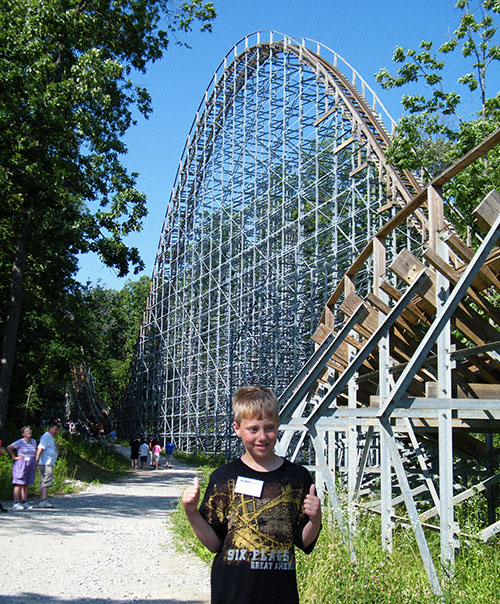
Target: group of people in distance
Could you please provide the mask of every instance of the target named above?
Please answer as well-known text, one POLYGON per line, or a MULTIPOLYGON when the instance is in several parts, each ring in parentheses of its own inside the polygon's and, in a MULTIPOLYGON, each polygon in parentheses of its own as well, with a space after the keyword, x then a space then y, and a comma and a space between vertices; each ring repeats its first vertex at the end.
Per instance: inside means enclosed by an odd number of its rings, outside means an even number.
POLYGON ((238 390, 233 397, 234 430, 244 446, 244 454, 239 458, 215 470, 211 476, 200 505, 200 486, 197 477, 183 493, 182 502, 185 512, 196 535, 203 545, 215 554, 211 575, 211 604, 251 604, 268 601, 274 604, 298 604, 299 600, 296 577, 294 546, 298 547, 307 554, 312 551, 321 529, 321 505, 310 473, 305 467, 288 461, 274 452, 279 426, 279 407, 277 399, 271 391, 261 386, 246 386, 238 390))
POLYGON ((47 431, 41 437, 37 446, 36 440, 32 438, 32 431, 30 426, 24 426, 20 432, 22 437, 5 447, 14 461, 12 468, 13 498, 13 510, 19 511, 28 510, 32 508, 28 501, 29 486, 35 483, 36 470, 38 466, 40 481, 39 490, 40 494, 39 507, 43 508, 53 507, 47 498, 49 489, 53 484, 53 469, 58 455, 55 437, 59 431, 59 423, 50 421, 47 431))
POLYGON ((146 469, 148 458, 150 455, 150 466, 159 470, 161 453, 164 452, 166 459, 165 467, 170 468, 172 459, 173 452, 176 448, 174 443, 167 437, 164 448, 161 447, 157 438, 153 437, 149 441, 144 437, 137 435, 130 441, 130 447, 131 451, 130 455, 132 468, 138 468, 140 459, 141 469, 146 469))

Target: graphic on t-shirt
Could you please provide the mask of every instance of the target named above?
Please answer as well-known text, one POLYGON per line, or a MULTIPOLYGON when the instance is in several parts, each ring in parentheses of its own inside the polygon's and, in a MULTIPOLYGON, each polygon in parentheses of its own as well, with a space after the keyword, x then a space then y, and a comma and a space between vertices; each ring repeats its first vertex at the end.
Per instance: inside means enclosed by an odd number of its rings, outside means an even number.
POLYGON ((224 560, 226 564, 249 563, 251 568, 257 570, 293 570, 295 566, 293 542, 293 528, 290 524, 291 520, 300 515, 303 495, 302 489, 293 487, 288 484, 276 485, 272 491, 279 489, 278 493, 264 491, 262 497, 258 498, 235 492, 235 480, 231 479, 222 488, 217 485, 206 503, 207 508, 222 522, 226 515, 226 510, 230 510, 228 521, 228 535, 224 550, 224 560))

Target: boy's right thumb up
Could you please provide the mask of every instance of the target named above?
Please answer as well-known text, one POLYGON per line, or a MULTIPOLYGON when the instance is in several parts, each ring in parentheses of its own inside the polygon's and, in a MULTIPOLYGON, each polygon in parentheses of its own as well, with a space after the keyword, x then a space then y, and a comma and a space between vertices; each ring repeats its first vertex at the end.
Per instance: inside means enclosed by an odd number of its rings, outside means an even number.
POLYGON ((198 477, 195 476, 193 482, 193 486, 197 489, 199 489, 199 481, 198 477))

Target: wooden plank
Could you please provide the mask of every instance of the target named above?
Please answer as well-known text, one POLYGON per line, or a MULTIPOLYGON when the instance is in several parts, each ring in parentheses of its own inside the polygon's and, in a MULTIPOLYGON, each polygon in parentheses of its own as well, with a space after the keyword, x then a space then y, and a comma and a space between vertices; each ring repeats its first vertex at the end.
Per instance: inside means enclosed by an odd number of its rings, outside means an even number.
POLYGON ((320 116, 313 124, 314 127, 317 127, 320 123, 326 119, 333 113, 337 110, 336 107, 333 107, 320 116))
MULTIPOLYGON (((445 241, 452 251, 463 259, 465 266, 459 270, 459 274, 465 270, 468 264, 472 259, 474 255, 474 251, 469 248, 456 234, 452 233, 445 237, 445 241)), ((474 286, 480 291, 493 284, 500 292, 500 282, 489 266, 488 267, 488 259, 480 269, 478 276, 474 282, 474 286)))
MULTIPOLYGON (((378 327, 378 314, 374 309, 369 307, 367 310, 367 315, 361 320, 360 320, 355 328, 359 326, 362 330, 371 335, 378 327)), ((339 308, 347 317, 351 317, 355 311, 363 301, 356 293, 352 293, 348 295, 339 308)))
POLYGON ((411 285, 417 276, 422 270, 426 270, 429 280, 430 286, 425 290, 421 290, 420 295, 420 299, 415 297, 415 303, 426 312, 434 314, 436 306, 436 298, 435 275, 419 260, 408 250, 404 249, 398 255, 390 266, 390 270, 396 274, 400 279, 409 285, 411 285))
MULTIPOLYGON (((462 302, 457 309, 452 319, 456 327, 472 342, 477 345, 485 344, 491 339, 496 341, 496 330, 484 319, 468 305, 462 302)), ((410 284, 416 275, 426 266, 407 250, 403 250, 394 261, 390 267, 393 272, 404 281, 410 284)), ((429 312, 435 312, 436 305, 435 275, 430 273, 433 282, 433 286, 423 293, 423 298, 421 302, 417 304, 429 312)))
MULTIPOLYGON (((476 399, 491 399, 496 400, 500 399, 500 384, 474 383, 468 383, 461 386, 458 384, 456 391, 456 397, 463 399, 475 398, 476 399)), ((437 382, 426 382, 425 395, 430 398, 438 398, 438 386, 437 382)))
POLYGON ((339 145, 333 150, 332 154, 334 155, 338 153, 351 144, 355 141, 355 138, 356 137, 352 136, 346 140, 339 145))
POLYGON ((487 317, 481 315, 470 305, 466 301, 462 301, 455 313, 454 318, 459 329, 461 324, 465 324, 467 331, 471 329, 479 332, 476 344, 485 344, 498 339, 499 333, 491 324, 487 317))
POLYGON ((316 343, 318 344, 322 344, 323 342, 330 333, 335 333, 323 323, 320 323, 318 326, 311 339, 316 343))
POLYGON ((483 399, 500 399, 500 384, 471 383, 461 386, 457 386, 457 397, 460 398, 472 398, 471 397, 483 399))
POLYGON ((347 365, 346 364, 342 364, 332 359, 327 362, 327 366, 333 369, 340 374, 343 373, 347 365))
MULTIPOLYGON (((384 302, 373 293, 369 293, 365 300, 371 304, 375 309, 387 315, 388 315, 391 310, 390 306, 384 302)), ((396 320, 396 325, 400 327, 400 329, 408 331, 414 335, 418 332, 414 332, 413 325, 409 322, 408 322, 404 316, 400 315, 396 320)))
POLYGON ((423 257, 437 270, 450 281, 453 286, 459 281, 460 276, 457 271, 441 258, 436 252, 429 248, 428 248, 423 252, 423 257))
POLYGON ((368 167, 368 162, 364 162, 359 165, 351 171, 349 172, 349 176, 350 178, 368 167))
POLYGON ((500 194, 495 189, 487 194, 485 198, 481 202, 473 211, 472 214, 477 224, 484 232, 488 232, 496 219, 500 213, 500 194))
POLYGON ((463 262, 468 263, 474 257, 474 253, 462 240, 456 233, 450 232, 444 237, 445 244, 446 243, 450 249, 454 252, 461 258, 463 262))
MULTIPOLYGON (((418 307, 414 302, 410 302, 401 316, 404 316, 406 320, 415 324, 421 322, 428 325, 429 322, 426 316, 418 307)), ((397 301, 402 297, 402 293, 385 280, 380 285, 380 289, 389 295, 393 299, 397 301)))
POLYGON ((390 201, 385 204, 377 208, 377 213, 380 214, 387 210, 392 208, 394 204, 392 203, 394 202, 390 201))
MULTIPOLYGON (((453 417, 452 422, 453 430, 467 430, 475 432, 488 433, 500 433, 500 412, 494 411, 492 412, 483 412, 483 418, 479 417, 478 411, 474 413, 475 417, 470 417, 466 416, 462 413, 460 417, 453 417)), ((415 418, 412 417, 412 424, 418 434, 419 429, 427 434, 437 430, 438 422, 436 418, 429 417, 415 418)), ((404 423, 400 420, 396 420, 396 428, 398 432, 404 431, 404 423)))
MULTIPOLYGON (((460 278, 460 273, 445 262, 434 252, 428 248, 424 253, 423 256, 432 266, 448 279, 454 287, 460 278)), ((469 287, 467 294, 473 301, 480 308, 492 319, 500 326, 500 311, 496 308, 485 298, 479 294, 473 289, 469 287)))

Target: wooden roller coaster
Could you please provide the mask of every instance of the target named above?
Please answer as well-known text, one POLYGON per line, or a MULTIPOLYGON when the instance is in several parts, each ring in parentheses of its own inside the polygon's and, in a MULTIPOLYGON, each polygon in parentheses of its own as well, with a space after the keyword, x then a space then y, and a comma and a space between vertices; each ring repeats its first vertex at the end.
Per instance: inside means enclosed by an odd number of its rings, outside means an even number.
POLYGON ((470 216, 482 234, 477 250, 466 244, 445 219, 441 190, 444 185, 500 142, 500 131, 496 132, 422 190, 376 234, 342 279, 325 306, 313 338, 317 350, 282 395, 280 453, 297 457, 307 437, 313 444, 316 462, 315 469, 326 487, 339 524, 348 535, 355 531, 355 509, 361 505, 381 515, 382 543, 389 551, 392 546, 392 529, 400 504, 406 507, 405 519, 411 523, 429 579, 436 594, 442 594, 439 577, 425 537, 424 526, 440 531, 442 564, 452 568, 459 529, 454 519, 454 506, 483 491, 488 497, 488 518, 478 538, 488 540, 500 531, 500 523, 495 514, 500 473, 494 473, 500 456, 500 449, 493 447, 493 435, 500 432, 500 250, 500 193, 491 190, 470 216), (426 243, 420 258, 405 249, 386 267, 386 246, 399 227, 418 213, 427 217, 426 243), (369 262, 373 267, 373 281, 370 292, 357 292, 357 272, 369 262), (337 487, 339 478, 347 484, 349 513, 347 524, 338 503, 337 487))

